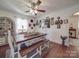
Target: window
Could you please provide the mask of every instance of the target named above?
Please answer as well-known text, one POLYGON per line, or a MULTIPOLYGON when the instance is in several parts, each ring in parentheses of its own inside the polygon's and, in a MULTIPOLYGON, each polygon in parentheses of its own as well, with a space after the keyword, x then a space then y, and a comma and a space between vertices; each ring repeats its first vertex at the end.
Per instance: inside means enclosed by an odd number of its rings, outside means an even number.
POLYGON ((17 33, 22 32, 27 32, 28 26, 28 21, 25 19, 17 18, 16 23, 16 31, 17 33))

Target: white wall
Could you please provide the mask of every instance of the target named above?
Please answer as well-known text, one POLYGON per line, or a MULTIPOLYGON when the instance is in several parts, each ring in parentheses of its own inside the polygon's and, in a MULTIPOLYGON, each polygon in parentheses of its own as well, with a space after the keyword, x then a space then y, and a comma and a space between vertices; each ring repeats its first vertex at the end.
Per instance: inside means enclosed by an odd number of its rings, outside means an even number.
POLYGON ((28 20, 28 25, 31 24, 31 26, 29 27, 28 28, 27 32, 30 33, 37 32, 37 26, 34 27, 33 24, 36 24, 37 19, 34 17, 35 18, 31 18, 28 20), (31 23, 31 19, 34 21, 32 22, 31 23), (31 28, 32 26, 33 28, 32 30, 31 28))
MULTIPOLYGON (((61 44, 61 40, 60 35, 64 35, 68 36, 69 32, 68 28, 69 29, 68 25, 70 24, 63 24, 62 26, 61 24, 61 29, 57 29, 56 25, 51 26, 51 28, 43 30, 39 28, 37 30, 40 32, 45 32, 46 31, 48 35, 47 34, 47 39, 49 39, 51 41, 61 44)), ((64 18, 68 18, 68 20, 70 16, 77 11, 79 11, 79 5, 78 5, 65 9, 57 11, 47 14, 46 14, 42 16, 43 17, 39 16, 39 20, 45 18, 47 16, 51 17, 55 17, 55 21, 58 16, 59 16, 63 19, 64 18)), ((16 21, 16 17, 15 17, 16 15, 19 19, 19 17, 22 18, 26 18, 28 20, 32 19, 31 18, 35 19, 37 18, 30 17, 26 17, 22 15, 18 15, 11 13, 3 11, 0 11, 0 16, 6 16, 10 17, 15 21, 16 21)), ((66 46, 68 43, 68 39, 66 42, 66 46)), ((29 31, 32 29, 28 30, 29 31)), ((35 29, 36 29, 36 28, 35 27, 35 29)), ((35 31, 35 30, 34 29, 34 31, 35 31)))
POLYGON ((79 16, 71 16, 69 19, 69 25, 72 24, 72 27, 76 29, 76 37, 79 38, 79 30, 78 26, 79 20, 79 16))
POLYGON ((17 18, 16 21, 16 32, 18 33, 23 32, 27 32, 28 26, 28 20, 26 19, 17 18))
MULTIPOLYGON (((30 19, 36 20, 35 19, 35 17, 29 16, 19 15, 9 12, 0 10, 0 17, 7 17, 12 18, 10 19, 14 22, 15 26, 14 24, 15 28, 13 29, 15 29, 15 33, 13 34, 15 34, 15 38, 16 38, 16 34, 17 34, 16 30, 18 30, 17 27, 17 23, 16 22, 17 18, 21 18, 22 20, 26 19, 28 22, 28 24, 30 19)), ((33 30, 28 27, 27 26, 26 24, 26 28, 28 32, 33 31, 35 31, 35 27, 33 30)), ((25 22, 24 21, 24 23, 25 23, 25 22)), ((26 23, 27 23, 27 22, 26 21, 26 23)))
MULTIPOLYGON (((17 18, 25 19, 28 20, 28 23, 32 18, 35 22, 36 18, 36 17, 24 15, 20 15, 16 14, 6 11, 4 11, 0 10, 0 17, 9 17, 16 23, 17 18)), ((16 24, 15 23, 15 25, 16 25, 16 24)))
POLYGON ((69 19, 69 25, 72 24, 72 27, 76 29, 76 37, 78 38, 74 39, 70 39, 70 44, 74 46, 79 46, 79 30, 78 26, 79 22, 79 16, 71 16, 69 19))
POLYGON ((70 39, 70 45, 75 46, 77 46, 78 48, 79 44, 79 39, 70 39))
POLYGON ((79 11, 79 4, 77 5, 76 5, 72 7, 66 8, 59 10, 53 12, 53 11, 50 13, 46 13, 42 15, 44 16, 39 16, 39 19, 42 19, 46 17, 46 16, 55 17, 59 16, 62 17, 68 18, 73 14, 78 11, 79 11))
MULTIPOLYGON (((69 24, 64 24, 60 27, 63 27, 61 29, 57 29, 56 26, 56 25, 51 26, 51 28, 43 30, 41 29, 39 29, 39 32, 42 32, 46 31, 48 35, 47 34, 47 39, 48 39, 53 42, 55 42, 61 44, 62 43, 61 40, 60 36, 62 35, 69 36, 69 24)), ((79 11, 79 5, 77 5, 75 6, 61 10, 47 14, 40 18, 38 19, 43 19, 47 16, 51 17, 55 17, 55 21, 56 19, 59 15, 62 19, 65 18, 69 19, 69 18, 74 12, 79 11)), ((70 44, 69 43, 69 37, 66 41, 66 45, 70 44)))
MULTIPOLYGON (((43 28, 39 29, 39 32, 46 33, 47 33, 47 37, 46 38, 51 41, 57 43, 62 44, 62 41, 60 37, 62 35, 63 36, 67 36, 68 38, 69 34, 69 30, 67 29, 69 29, 68 24, 62 24, 60 29, 57 29, 57 25, 52 25, 51 28, 41 29, 43 28)), ((68 45, 68 40, 66 40, 66 45, 68 45)))

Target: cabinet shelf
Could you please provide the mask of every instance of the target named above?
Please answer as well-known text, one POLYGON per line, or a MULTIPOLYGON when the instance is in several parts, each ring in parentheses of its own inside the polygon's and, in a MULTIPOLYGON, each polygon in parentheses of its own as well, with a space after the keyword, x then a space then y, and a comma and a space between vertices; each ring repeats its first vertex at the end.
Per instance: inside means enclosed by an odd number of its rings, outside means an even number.
MULTIPOLYGON (((5 37, 5 34, 3 33, 8 32, 6 31, 10 28, 11 30, 12 24, 10 23, 13 23, 9 21, 11 20, 7 17, 0 17, 0 37, 4 37, 3 36, 5 37)), ((3 40, 6 41, 6 40, 7 39, 3 40)), ((2 45, 1 43, 0 46, 2 45)))

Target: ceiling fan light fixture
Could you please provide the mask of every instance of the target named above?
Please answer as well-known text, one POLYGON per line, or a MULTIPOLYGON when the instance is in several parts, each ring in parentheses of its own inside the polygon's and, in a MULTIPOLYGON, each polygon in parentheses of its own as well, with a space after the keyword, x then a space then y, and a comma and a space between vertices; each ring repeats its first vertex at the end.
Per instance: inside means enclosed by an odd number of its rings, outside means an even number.
POLYGON ((33 13, 33 10, 30 10, 31 13, 33 13))
POLYGON ((39 13, 37 12, 45 12, 45 10, 39 9, 39 5, 43 2, 40 0, 36 0, 36 3, 35 1, 35 0, 31 2, 31 6, 27 6, 31 9, 30 10, 25 12, 30 12, 31 14, 36 15, 39 13))
POLYGON ((72 15, 79 15, 79 12, 77 12, 72 15))
POLYGON ((36 10, 33 11, 37 14, 39 12, 36 10))

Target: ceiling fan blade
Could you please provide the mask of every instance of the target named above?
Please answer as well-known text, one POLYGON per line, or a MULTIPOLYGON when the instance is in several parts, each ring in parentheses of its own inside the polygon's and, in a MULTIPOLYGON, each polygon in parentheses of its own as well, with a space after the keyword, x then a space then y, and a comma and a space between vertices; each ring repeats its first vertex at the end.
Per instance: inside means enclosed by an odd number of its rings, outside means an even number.
POLYGON ((47 12, 45 10, 41 10, 37 9, 37 11, 42 12, 47 12))
POLYGON ((29 11, 24 11, 27 12, 31 12, 29 11))

